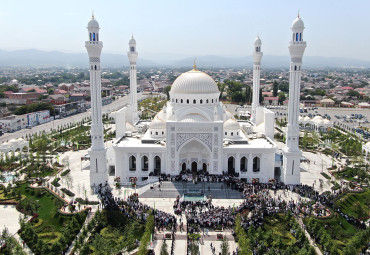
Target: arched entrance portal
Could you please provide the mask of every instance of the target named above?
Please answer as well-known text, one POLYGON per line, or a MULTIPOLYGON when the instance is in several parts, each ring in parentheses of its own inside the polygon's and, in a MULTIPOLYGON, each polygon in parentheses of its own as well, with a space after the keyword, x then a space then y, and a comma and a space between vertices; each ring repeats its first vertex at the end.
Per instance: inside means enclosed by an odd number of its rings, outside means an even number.
POLYGON ((207 170, 207 164, 205 163, 203 163, 203 172, 206 172, 207 170))
POLYGON ((182 171, 186 171, 186 163, 182 163, 182 171))
POLYGON ((193 179, 195 179, 197 175, 197 169, 198 171, 197 166, 197 162, 192 162, 191 165, 191 171, 193 179))
POLYGON ((180 165, 182 171, 186 166, 186 170, 190 172, 187 173, 190 174, 191 173, 195 178, 194 173, 196 174, 198 170, 202 170, 201 169, 209 171, 207 162, 208 164, 210 161, 211 150, 202 142, 196 139, 192 139, 179 148, 179 162, 187 162, 184 167, 184 164, 180 165))
POLYGON ((159 176, 161 173, 161 158, 159 156, 155 156, 154 161, 154 174, 155 176, 159 176))
POLYGON ((228 174, 230 175, 234 175, 235 173, 235 158, 231 156, 231 157, 228 158, 228 174))

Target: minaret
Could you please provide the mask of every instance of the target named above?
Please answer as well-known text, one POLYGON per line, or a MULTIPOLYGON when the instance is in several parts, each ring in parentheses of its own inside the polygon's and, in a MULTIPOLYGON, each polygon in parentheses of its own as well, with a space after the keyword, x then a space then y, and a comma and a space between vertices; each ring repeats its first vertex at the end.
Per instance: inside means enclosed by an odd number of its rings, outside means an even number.
POLYGON ((137 74, 136 63, 138 54, 136 51, 136 40, 132 37, 129 42, 129 50, 127 54, 129 59, 130 65, 130 103, 133 108, 133 124, 135 124, 138 120, 137 98, 137 74))
POLYGON ((84 42, 89 56, 90 82, 91 106, 92 119, 91 130, 91 135, 92 145, 89 151, 90 157, 90 186, 96 186, 101 183, 104 184, 108 179, 106 157, 106 152, 104 144, 104 136, 102 118, 102 109, 101 86, 100 58, 103 45, 101 41, 99 41, 99 25, 92 14, 92 18, 88 24, 88 41, 84 42))
POLYGON ((292 39, 289 46, 289 50, 291 58, 290 70, 289 91, 288 121, 286 136, 286 148, 283 149, 283 166, 284 170, 283 175, 283 181, 287 184, 300 184, 300 159, 302 153, 299 148, 299 121, 298 123, 299 116, 300 92, 301 74, 302 58, 306 47, 306 43, 303 39, 304 24, 298 14, 292 25, 292 39))
POLYGON ((257 107, 261 106, 260 105, 259 103, 260 87, 260 65, 263 54, 261 51, 261 46, 262 44, 260 39, 258 35, 254 43, 253 62, 254 60, 253 67, 253 91, 252 96, 253 94, 252 103, 252 113, 251 120, 255 125, 256 123, 256 117, 257 107))

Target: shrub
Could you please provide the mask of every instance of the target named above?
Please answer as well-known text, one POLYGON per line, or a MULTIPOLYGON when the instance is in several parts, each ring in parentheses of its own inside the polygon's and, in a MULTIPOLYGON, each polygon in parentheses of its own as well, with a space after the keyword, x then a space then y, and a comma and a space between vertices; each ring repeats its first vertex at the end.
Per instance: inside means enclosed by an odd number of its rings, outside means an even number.
POLYGON ((61 173, 61 176, 64 176, 70 173, 71 170, 69 169, 66 170, 61 173))
POLYGON ((61 191, 67 195, 72 197, 76 195, 75 194, 69 190, 65 188, 61 188, 61 191))
POLYGON ((89 201, 87 198, 86 200, 81 198, 76 198, 75 200, 81 204, 90 205, 97 205, 100 203, 97 201, 89 201))
POLYGON ((320 174, 325 177, 326 179, 330 179, 332 178, 325 173, 323 172, 320 174))
POLYGON ((55 178, 51 183, 52 185, 56 187, 60 187, 61 185, 57 182, 59 182, 60 178, 55 178))

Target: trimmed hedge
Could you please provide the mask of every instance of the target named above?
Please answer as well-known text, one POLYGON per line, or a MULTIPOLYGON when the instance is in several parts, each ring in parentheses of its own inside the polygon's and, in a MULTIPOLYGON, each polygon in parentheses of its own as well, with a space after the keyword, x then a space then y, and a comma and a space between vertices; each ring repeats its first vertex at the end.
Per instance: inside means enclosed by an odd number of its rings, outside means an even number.
POLYGON ((61 191, 67 195, 72 197, 76 195, 75 194, 69 190, 65 188, 61 188, 61 191))
POLYGON ((89 205, 97 205, 100 203, 97 201, 89 201, 87 198, 86 200, 81 198, 77 198, 74 200, 80 203, 80 204, 89 205))
POLYGON ((148 244, 149 246, 151 236, 154 230, 154 217, 151 211, 150 214, 147 220, 145 228, 145 231, 141 239, 140 244, 139 250, 137 254, 140 255, 146 255, 148 250, 148 244))
POLYGON ((70 173, 71 170, 69 169, 66 170, 61 173, 61 176, 64 176, 70 173))
POLYGON ((330 179, 332 178, 325 173, 323 172, 320 174, 325 177, 326 179, 330 179))

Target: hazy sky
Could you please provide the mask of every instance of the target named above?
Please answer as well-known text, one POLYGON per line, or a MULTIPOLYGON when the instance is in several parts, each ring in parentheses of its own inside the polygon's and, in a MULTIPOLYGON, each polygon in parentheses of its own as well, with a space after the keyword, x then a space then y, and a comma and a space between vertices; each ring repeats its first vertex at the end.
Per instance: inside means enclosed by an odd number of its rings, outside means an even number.
POLYGON ((370 60, 370 0, 321 0, 293 1, 273 0, 269 1, 257 0, 252 1, 214 0, 181 1, 173 0, 129 0, 65 0, 61 1, 49 0, 0 0, 0 6, 0 49, 9 50, 27 49, 54 50, 77 53, 85 52, 84 43, 87 38, 86 27, 93 9, 101 28, 100 38, 104 44, 103 52, 126 54, 132 32, 137 41, 137 47, 140 57, 151 59, 162 58, 167 59, 189 56, 214 55, 235 57, 251 55, 254 39, 258 33, 262 40, 262 52, 269 55, 288 55, 288 43, 291 37, 290 27, 299 10, 306 27, 304 37, 307 43, 306 55, 314 56, 345 57, 370 60))

